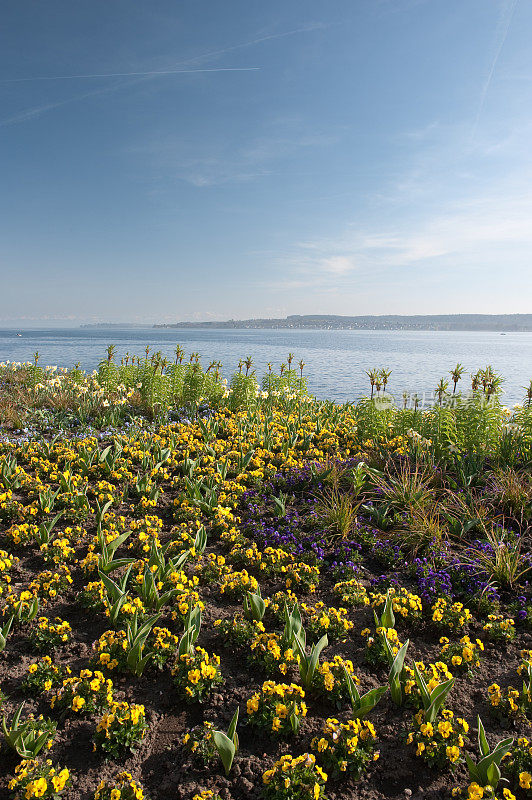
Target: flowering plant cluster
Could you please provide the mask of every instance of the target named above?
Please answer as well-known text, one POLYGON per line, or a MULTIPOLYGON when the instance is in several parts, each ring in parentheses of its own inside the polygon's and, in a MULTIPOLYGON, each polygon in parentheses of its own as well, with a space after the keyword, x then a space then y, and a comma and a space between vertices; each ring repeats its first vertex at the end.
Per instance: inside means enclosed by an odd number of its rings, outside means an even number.
POLYGON ((487 623, 483 626, 483 630, 487 638, 493 641, 508 642, 512 641, 516 637, 515 621, 511 618, 504 617, 502 614, 489 614, 487 623))
POLYGON ((327 607, 323 601, 319 601, 312 606, 302 603, 300 607, 308 623, 308 631, 317 639, 326 633, 329 640, 345 639, 347 635, 353 628, 354 624, 347 616, 347 610, 344 608, 327 607))
POLYGON ((290 667, 297 664, 297 660, 293 648, 286 643, 281 636, 275 633, 260 632, 257 630, 250 643, 250 651, 249 658, 250 662, 258 664, 264 669, 266 673, 271 675, 280 674, 285 675, 290 667))
POLYGON ((455 787, 452 791, 452 797, 464 798, 464 800, 516 800, 516 798, 509 788, 505 787, 497 793, 491 785, 482 786, 476 782, 472 782, 465 790, 460 787, 455 787))
MULTIPOLYGON (((394 613, 403 619, 414 620, 419 620, 422 615, 422 602, 419 596, 402 587, 396 590, 394 587, 390 587, 388 596, 391 596, 391 606, 394 613)), ((377 612, 386 605, 387 595, 380 593, 376 593, 371 595, 371 604, 377 612)))
POLYGON ((331 661, 324 661, 320 664, 315 672, 312 687, 314 690, 323 695, 337 707, 341 707, 343 703, 349 700, 349 692, 346 680, 345 673, 347 672, 357 686, 360 684, 359 678, 354 674, 354 667, 352 661, 347 659, 343 659, 340 655, 335 655, 331 661))
POLYGON ((111 706, 113 702, 113 681, 105 678, 102 672, 86 669, 81 671, 79 677, 69 677, 64 680, 61 687, 52 697, 50 703, 52 708, 56 708, 61 711, 71 711, 80 716, 88 716, 111 706))
POLYGON ((30 639, 36 650, 40 651, 49 652, 59 646, 68 642, 71 638, 72 630, 70 624, 57 616, 53 622, 45 616, 38 618, 37 624, 32 630, 30 634, 30 639))
POLYGON ((115 758, 121 755, 126 751, 134 752, 146 734, 148 727, 145 718, 145 709, 143 705, 131 704, 123 702, 112 702, 107 710, 98 722, 94 738, 94 749, 101 749, 115 758))
POLYGON ((10 571, 14 565, 18 563, 19 559, 13 556, 4 550, 0 549, 0 599, 4 596, 9 588, 9 584, 11 583, 11 578, 10 571))
POLYGON ((71 784, 69 769, 54 766, 52 760, 23 759, 15 769, 15 775, 10 781, 8 785, 14 800, 33 800, 33 798, 43 798, 43 800, 52 800, 62 795, 65 789, 69 788, 71 784))
POLYGON ((258 588, 258 583, 256 578, 248 574, 246 569, 241 571, 230 571, 224 574, 220 587, 221 594, 231 598, 242 598, 247 591, 256 592, 258 588))
POLYGON ((378 626, 375 632, 375 636, 371 636, 371 631, 368 627, 361 631, 361 635, 366 641, 365 657, 368 663, 377 665, 389 663, 389 657, 387 648, 385 642, 387 642, 393 655, 397 655, 402 646, 395 628, 387 628, 382 626, 378 626))
POLYGON ((327 770, 336 775, 347 772, 354 778, 359 778, 370 762, 378 759, 379 755, 374 748, 376 734, 372 723, 366 720, 350 720, 343 724, 334 718, 328 718, 323 727, 321 735, 314 738, 311 743, 312 749, 319 754, 319 758, 327 770))
POLYGON ((214 724, 205 720, 202 725, 194 727, 191 731, 185 734, 182 741, 186 749, 205 764, 207 764, 217 756, 217 751, 212 734, 215 729, 214 724))
POLYGON ((203 702, 206 697, 212 690, 215 685, 222 682, 222 677, 220 669, 220 658, 215 654, 210 654, 201 647, 194 647, 191 651, 178 655, 172 670, 174 683, 180 695, 188 702, 203 702))
POLYGON ((140 782, 134 779, 132 775, 125 771, 121 771, 113 779, 101 781, 94 795, 94 800, 148 800, 148 799, 140 782))
POLYGON ((327 780, 327 775, 316 762, 314 754, 305 753, 300 756, 296 757, 289 754, 282 756, 274 765, 272 769, 266 770, 263 774, 263 795, 266 800, 326 800, 324 792, 324 786, 327 780))
POLYGON ((532 741, 524 737, 520 737, 514 745, 502 763, 504 773, 512 782, 515 788, 518 786, 520 790, 524 791, 525 796, 532 797, 532 741))
POLYGON ((451 602, 446 598, 440 596, 432 607, 432 620, 435 626, 443 630, 448 630, 455 631, 460 630, 467 626, 472 620, 472 616, 469 609, 459 602, 451 602))
POLYGON ((358 607, 370 605, 370 600, 366 588, 355 578, 349 580, 337 582, 333 587, 333 591, 339 598, 343 606, 353 606, 358 607))
POLYGON ((310 565, 304 562, 300 562, 286 566, 284 564, 280 571, 285 580, 285 585, 287 589, 291 589, 300 593, 314 593, 319 583, 320 575, 320 571, 318 567, 314 565, 310 565))
POLYGON ((242 647, 250 644, 255 635, 260 634, 265 632, 265 628, 262 622, 246 619, 242 613, 238 612, 231 618, 219 619, 215 620, 213 624, 220 638, 222 644, 233 644, 242 647))
POLYGON ((420 710, 413 718, 413 725, 407 737, 407 743, 416 745, 416 756, 423 758, 429 765, 442 768, 447 766, 454 770, 463 758, 462 753, 465 744, 465 738, 469 729, 468 723, 462 718, 454 718, 453 712, 448 709, 441 709, 441 719, 436 719, 432 722, 426 721, 424 711, 420 710))
POLYGON ((481 655, 484 650, 484 646, 480 639, 472 641, 468 635, 464 635, 458 642, 452 642, 446 637, 440 638, 441 649, 440 654, 441 659, 456 673, 465 673, 470 676, 473 670, 479 667, 481 655))
POLYGON ((255 692, 247 702, 247 711, 251 724, 264 728, 276 734, 285 735, 298 732, 301 719, 307 715, 307 707, 304 701, 305 693, 301 687, 295 684, 278 684, 273 681, 267 681, 263 683, 261 691, 255 692))
MULTIPOLYGON (((427 764, 450 770, 463 761, 468 723, 442 706, 450 687, 486 695, 485 673, 505 687, 517 666, 516 647, 483 647, 483 641, 528 643, 527 618, 532 607, 529 544, 532 401, 513 413, 501 408, 494 374, 488 369, 473 376, 472 396, 439 388, 438 402, 429 410, 396 406, 386 392, 387 370, 369 372, 372 395, 356 405, 323 403, 309 397, 290 357, 278 376, 269 371, 261 390, 247 358, 228 387, 222 382, 216 363, 204 371, 195 355, 187 365, 179 347, 173 364, 160 354, 116 364, 112 347, 92 378, 77 369, 55 375, 37 364, 0 368, 0 427, 10 385, 26 393, 28 430, 0 429, 0 581, 0 653, 8 678, 0 695, 6 742, 23 762, 11 788, 0 774, 0 792, 22 798, 55 797, 68 788, 72 754, 88 765, 77 777, 76 794, 103 800, 144 800, 145 790, 118 762, 99 772, 103 759, 123 760, 173 707, 185 750, 194 755, 178 773, 161 756, 167 740, 165 725, 150 737, 150 757, 169 768, 160 787, 150 762, 138 765, 154 798, 178 793, 204 800, 257 791, 248 785, 257 771, 258 748, 272 758, 261 788, 266 800, 320 800, 330 773, 336 796, 350 798, 359 791, 352 786, 376 758, 373 711, 378 701, 391 724, 378 731, 386 748, 400 747, 396 725, 408 706, 415 714, 403 755, 412 771, 427 764), (57 728, 66 768, 56 768, 42 757, 57 728), (284 739, 302 727, 310 753, 287 755, 284 739), (247 699, 246 731, 262 728, 257 747, 237 727, 243 697, 247 699), (41 718, 21 720, 23 692, 33 694, 41 718), (223 703, 234 715, 225 732, 211 723, 223 703), (29 646, 46 654, 24 672, 29 646), (94 753, 85 753, 87 730, 94 732, 94 753), (222 667, 232 673, 218 696, 222 667), (223 661, 209 651, 215 635, 223 661), (364 648, 369 666, 355 668, 364 648), (219 758, 226 777, 209 765, 219 758)), ((467 757, 469 799, 531 796, 531 747, 523 736, 505 755, 495 751, 508 788, 486 778, 484 765, 467 757)), ((492 709, 520 735, 531 720, 532 653, 522 650, 518 688, 489 687, 492 709)), ((379 780, 387 780, 388 764, 378 765, 379 780)))
POLYGON ((40 660, 29 665, 27 674, 22 685, 24 691, 30 694, 39 695, 44 692, 48 692, 56 686, 60 685, 65 673, 70 674, 71 671, 69 667, 64 668, 53 663, 50 656, 45 656, 40 660))
MULTIPOLYGON (((438 661, 434 663, 415 662, 415 668, 425 681, 427 690, 430 693, 445 681, 450 681, 453 677, 445 661, 438 661)), ((408 705, 418 708, 422 706, 422 696, 418 682, 416 679, 415 670, 408 666, 403 666, 399 677, 408 705)))
POLYGON ((532 650, 522 650, 521 654, 522 660, 517 670, 518 674, 523 678, 521 690, 510 686, 504 690, 496 683, 492 683, 488 689, 488 696, 492 710, 498 716, 514 718, 521 717, 532 719, 532 650))

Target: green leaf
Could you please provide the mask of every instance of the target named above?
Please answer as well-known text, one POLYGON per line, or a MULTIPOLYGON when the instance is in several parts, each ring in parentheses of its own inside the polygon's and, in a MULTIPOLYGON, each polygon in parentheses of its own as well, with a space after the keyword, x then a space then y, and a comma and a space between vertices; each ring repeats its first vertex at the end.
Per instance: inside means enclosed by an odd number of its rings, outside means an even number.
POLYGON ((324 647, 328 646, 328 638, 325 633, 320 639, 317 644, 313 646, 310 656, 307 678, 308 683, 307 684, 309 687, 312 682, 314 675, 319 659, 320 654, 324 647))
POLYGON ((223 764, 226 776, 229 775, 236 751, 235 744, 226 734, 218 730, 212 732, 213 741, 223 764))
POLYGON ((414 663, 414 671, 416 682, 420 691, 424 708, 427 709, 431 702, 431 696, 428 691, 426 683, 423 676, 421 675, 415 662, 414 663))
POLYGON ((436 687, 431 694, 431 702, 428 708, 425 709, 425 718, 427 722, 433 722, 440 710, 449 692, 454 685, 455 679, 453 678, 436 687))
POLYGON ((344 678, 349 696, 351 705, 353 710, 357 710, 360 706, 360 695, 357 688, 356 684, 351 675, 344 665, 343 666, 344 678))
POLYGON ((388 629, 390 628, 394 628, 395 624, 395 616, 393 610, 393 596, 390 592, 389 588, 386 595, 385 607, 380 621, 382 626, 388 629))
POLYGON ((388 682, 393 702, 397 705, 401 706, 403 702, 403 697, 400 677, 409 644, 409 640, 407 640, 397 653, 391 667, 389 674, 388 682))
POLYGON ((494 788, 498 785, 501 775, 499 767, 493 762, 488 766, 486 771, 487 783, 494 788))
POLYGON ((478 742, 479 750, 482 756, 486 756, 490 752, 488 743, 485 734, 485 730, 482 722, 480 716, 477 716, 478 730, 478 742))
POLYGON ((238 705, 231 721, 228 730, 227 735, 234 743, 239 714, 239 708, 238 705))
POLYGON ((372 711, 378 703, 382 697, 388 690, 388 685, 370 690, 365 694, 361 696, 358 710, 353 709, 355 718, 359 719, 364 717, 372 711))
POLYGON ((465 754, 465 758, 469 773, 472 780, 480 784, 480 778, 477 767, 470 757, 466 752, 465 754))

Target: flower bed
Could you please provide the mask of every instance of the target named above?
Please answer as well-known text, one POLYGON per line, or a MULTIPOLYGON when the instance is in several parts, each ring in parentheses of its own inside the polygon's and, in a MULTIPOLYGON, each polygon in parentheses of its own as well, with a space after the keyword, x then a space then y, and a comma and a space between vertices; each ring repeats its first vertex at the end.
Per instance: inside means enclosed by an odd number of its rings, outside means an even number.
POLYGON ((424 797, 532 797, 532 724, 531 541, 532 492, 523 448, 470 454, 434 448, 399 430, 399 418, 376 425, 373 435, 355 407, 328 406, 294 394, 236 410, 221 406, 208 416, 123 433, 102 441, 93 436, 0 443, 0 685, 5 726, 0 795, 13 798, 64 797, 74 800, 161 800, 166 797, 289 800, 357 798, 424 797), (489 774, 482 771, 477 734, 480 719, 484 725, 486 749, 508 739, 489 774))

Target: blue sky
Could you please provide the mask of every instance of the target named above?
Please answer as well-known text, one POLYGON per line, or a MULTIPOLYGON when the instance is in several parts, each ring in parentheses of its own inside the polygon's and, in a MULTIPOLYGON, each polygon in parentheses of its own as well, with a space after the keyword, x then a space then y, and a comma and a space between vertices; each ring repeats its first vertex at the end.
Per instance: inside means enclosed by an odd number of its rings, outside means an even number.
POLYGON ((236 0, 45 0, 5 0, 0 33, 0 278, 0 325, 49 323, 74 325, 86 321, 166 321, 278 316, 294 313, 532 313, 532 3, 528 0, 236 0))

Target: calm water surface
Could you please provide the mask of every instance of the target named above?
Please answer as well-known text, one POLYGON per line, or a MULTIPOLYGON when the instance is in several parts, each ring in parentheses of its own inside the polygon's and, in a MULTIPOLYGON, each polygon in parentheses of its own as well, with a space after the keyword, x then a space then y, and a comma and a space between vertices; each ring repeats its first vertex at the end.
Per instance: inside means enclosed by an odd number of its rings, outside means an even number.
POLYGON ((71 367, 79 361, 83 369, 92 370, 105 355, 106 345, 116 344, 118 359, 126 353, 142 355, 146 345, 170 358, 178 342, 187 353, 198 352, 205 367, 212 360, 222 361, 226 378, 237 368, 238 360, 251 354, 258 377, 266 371, 268 362, 278 365, 286 360, 288 352, 294 352, 296 362, 301 359, 306 363, 305 372, 311 392, 320 398, 341 401, 354 401, 369 391, 365 370, 384 367, 393 370, 388 389, 399 399, 404 391, 429 395, 441 378, 459 361, 464 365, 469 373, 489 364, 506 378, 504 400, 509 405, 523 400, 524 388, 532 377, 532 333, 400 331, 247 330, 120 329, 0 330, 0 361, 28 361, 37 350, 43 364, 71 367))

